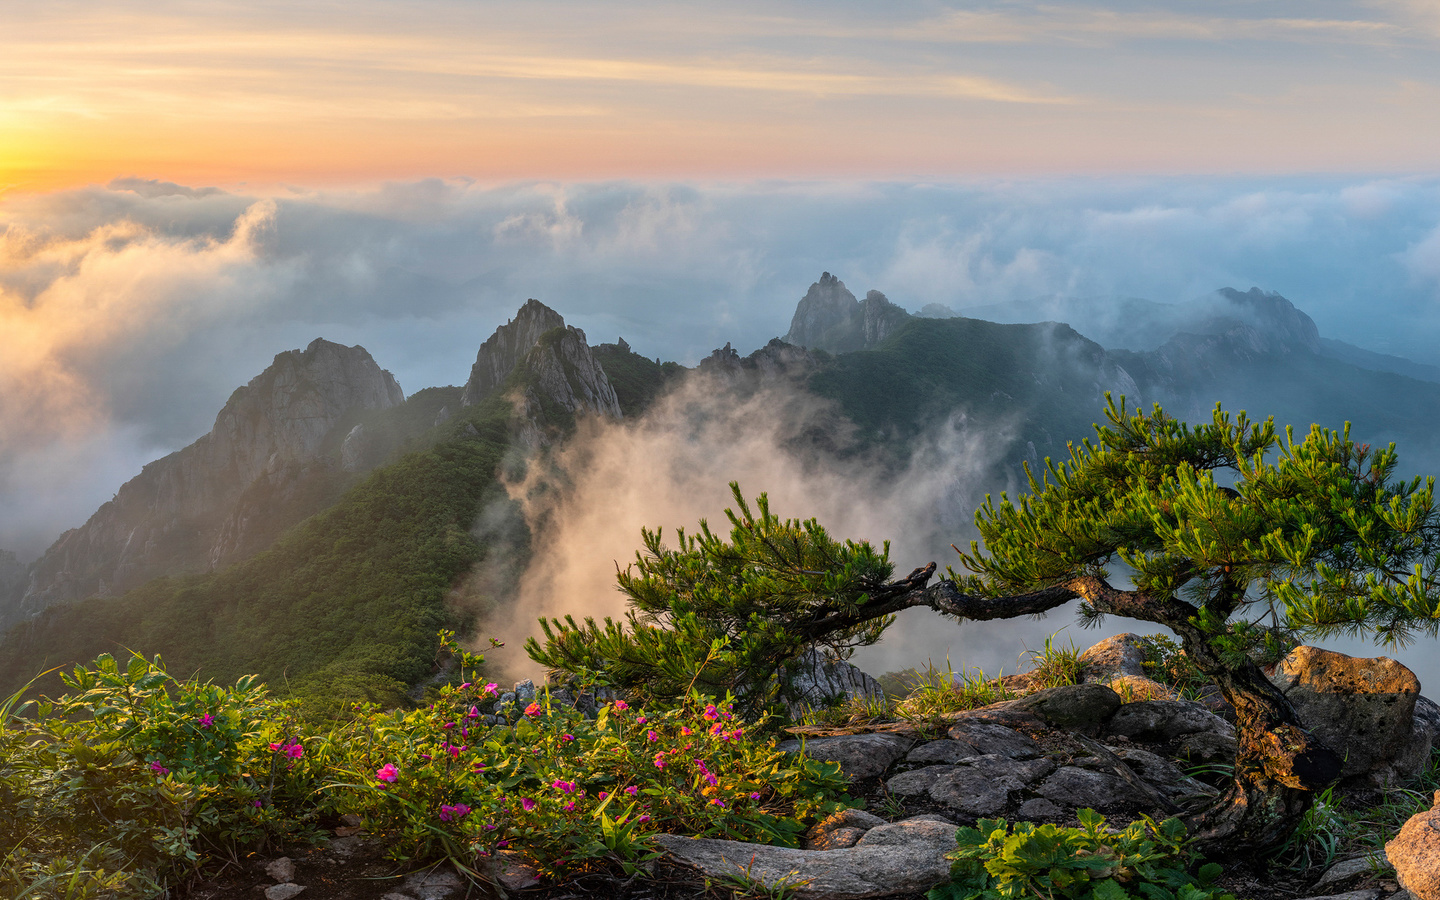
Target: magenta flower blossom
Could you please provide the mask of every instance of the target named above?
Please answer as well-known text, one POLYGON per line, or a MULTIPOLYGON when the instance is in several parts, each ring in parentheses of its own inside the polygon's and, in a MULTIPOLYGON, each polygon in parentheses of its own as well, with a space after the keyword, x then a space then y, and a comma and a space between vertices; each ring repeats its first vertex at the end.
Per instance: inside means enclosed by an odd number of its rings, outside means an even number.
POLYGON ((528 812, 533 811, 536 805, 536 801, 531 798, 526 797, 521 799, 521 804, 523 809, 528 812))
POLYGON ((299 759, 303 757, 304 753, 304 748, 300 743, 296 742, 288 746, 285 751, 288 756, 293 759, 299 759))
POLYGON ((575 740, 574 736, 570 734, 564 734, 560 737, 562 741, 570 742, 575 740))
POLYGON ((681 726, 681 732, 682 736, 688 736, 693 733, 691 729, 687 726, 681 726))
POLYGON ((607 799, 609 795, 608 792, 602 791, 598 795, 599 799, 603 801, 603 800, 607 799))
POLYGON ((539 703, 531 702, 524 711, 524 715, 531 717, 538 716, 541 711, 541 707, 537 704, 539 703))
POLYGON ((472 706, 467 714, 467 718, 476 719, 474 718, 479 718, 480 714, 476 706, 472 706))
POLYGON ((149 768, 154 772, 161 775, 168 774, 170 770, 157 761, 153 761, 149 764, 149 768))
POLYGON ((397 780, 399 769, 392 763, 387 763, 375 771, 377 779, 383 782, 393 783, 397 780))
POLYGON ((750 794, 750 799, 755 800, 759 800, 761 796, 759 792, 755 792, 750 794))
POLYGON ((649 822, 652 818, 647 814, 639 816, 636 822, 642 823, 649 822))
POLYGON ((453 805, 442 805, 439 813, 439 817, 442 822, 447 822, 461 819, 471 811, 471 807, 465 804, 457 804, 453 805))
POLYGON ((708 784, 715 787, 718 783, 718 778, 712 773, 708 773, 705 775, 705 779, 708 784))
POLYGON ((711 704, 705 708, 703 715, 705 719, 713 721, 719 717, 719 714, 715 705, 711 704))
POLYGON ((556 779, 558 780, 553 781, 551 786, 567 794, 573 793, 576 787, 576 782, 568 782, 556 779))
POLYGON ((653 730, 648 730, 646 736, 648 741, 653 742, 658 741, 659 737, 658 733, 653 730))
POLYGON ((648 719, 644 716, 641 716, 636 719, 637 724, 643 725, 647 723, 648 719))
POLYGON ((638 786, 632 785, 625 788, 625 793, 632 797, 636 796, 638 792, 638 786))
POLYGON ((460 684, 458 689, 462 691, 467 689, 471 687, 473 683, 467 682, 460 684))
POLYGON ((574 812, 576 808, 576 804, 575 801, 571 801, 563 805, 563 809, 568 812, 574 812))
POLYGON ((213 716, 207 712, 198 720, 200 727, 206 729, 210 728, 214 721, 213 716))
POLYGON ((717 798, 710 801, 712 805, 718 806, 722 808, 727 807, 724 801, 717 798))
POLYGON ((666 764, 664 750, 655 755, 653 762, 654 766, 658 769, 664 769, 666 764))
POLYGON ((625 711, 629 709, 628 704, 623 700, 616 700, 613 704, 613 708, 618 711, 625 711))
POLYGON ((442 727, 447 730, 456 727, 456 722, 446 722, 442 727))
POLYGON ((495 683, 488 683, 485 687, 483 692, 488 695, 495 694, 498 692, 498 685, 495 683))
POLYGON ((281 749, 281 745, 273 742, 269 744, 269 749, 272 751, 278 751, 281 749))

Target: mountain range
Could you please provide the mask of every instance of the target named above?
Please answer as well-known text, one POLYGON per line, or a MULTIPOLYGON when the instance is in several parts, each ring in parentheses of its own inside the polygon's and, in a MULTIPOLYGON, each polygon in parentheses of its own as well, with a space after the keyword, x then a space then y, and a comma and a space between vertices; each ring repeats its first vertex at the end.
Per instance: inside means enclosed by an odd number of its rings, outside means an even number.
POLYGON ((230 397, 207 435, 146 467, 85 523, 66 533, 29 567, 0 550, 0 688, 22 684, 38 671, 124 646, 164 654, 172 669, 225 679, 252 671, 310 698, 396 700, 430 672, 438 627, 468 628, 503 608, 532 536, 505 487, 527 463, 569 440, 580 417, 640 420, 661 394, 687 379, 707 379, 710 392, 742 394, 770 384, 811 395, 836 409, 833 426, 797 437, 819 461, 863 454, 898 471, 925 430, 944 420, 991 442, 995 451, 985 478, 998 489, 1017 483, 1021 464, 1064 455, 1068 443, 1090 436, 1107 392, 1145 405, 1156 401, 1183 418, 1207 418, 1216 402, 1299 426, 1350 422, 1361 441, 1399 441, 1403 459, 1417 470, 1440 458, 1430 425, 1440 414, 1440 370, 1321 337, 1313 320, 1278 293, 1224 289, 1187 305, 1043 301, 967 310, 963 317, 933 306, 914 316, 874 289, 859 299, 827 272, 799 300, 788 334, 744 357, 727 344, 692 369, 639 356, 623 341, 593 346, 558 313, 533 299, 481 344, 466 384, 405 393, 365 350, 320 340, 286 353, 230 397), (480 604, 460 610, 447 599, 455 583, 489 566, 497 572, 480 604))

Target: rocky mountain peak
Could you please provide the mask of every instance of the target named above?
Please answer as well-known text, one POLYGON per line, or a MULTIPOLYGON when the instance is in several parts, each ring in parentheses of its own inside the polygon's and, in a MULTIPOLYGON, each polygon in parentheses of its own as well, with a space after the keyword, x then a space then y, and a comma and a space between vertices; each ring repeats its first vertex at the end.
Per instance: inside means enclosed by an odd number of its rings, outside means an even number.
POLYGON ((1215 293, 1229 306, 1220 315, 1231 316, 1256 330, 1271 352, 1299 349, 1315 353, 1320 352, 1321 346, 1318 328, 1313 320, 1279 293, 1265 291, 1253 286, 1249 291, 1243 293, 1231 288, 1223 288, 1215 293))
POLYGON ((563 316, 532 297, 521 307, 514 318, 498 328, 480 347, 462 396, 462 406, 473 405, 493 393, 548 331, 565 327, 563 316))
POLYGON ((783 340, 791 344, 810 347, 819 346, 826 334, 836 328, 848 325, 859 310, 861 304, 857 299, 836 276, 824 271, 819 280, 811 285, 797 306, 789 331, 783 340))

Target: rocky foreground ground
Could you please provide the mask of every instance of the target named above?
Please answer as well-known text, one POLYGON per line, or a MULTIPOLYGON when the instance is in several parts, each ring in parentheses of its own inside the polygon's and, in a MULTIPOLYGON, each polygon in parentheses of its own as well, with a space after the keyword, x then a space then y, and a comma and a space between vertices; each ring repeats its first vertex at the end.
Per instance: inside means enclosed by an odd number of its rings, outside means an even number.
MULTIPOLYGON (((725 896, 744 888, 764 897, 785 890, 797 900, 851 900, 917 897, 947 877, 957 826, 995 817, 1075 826, 1077 809, 1095 808, 1118 826, 1144 815, 1160 820, 1215 792, 1236 749, 1232 712, 1217 694, 1188 700, 1145 676, 1139 642, 1133 635, 1119 635, 1084 653, 1083 683, 1037 691, 994 705, 949 715, 948 728, 938 735, 893 722, 849 730, 814 728, 781 748, 840 763, 866 808, 846 810, 813 827, 800 850, 678 835, 659 835, 660 858, 650 879, 581 878, 566 884, 544 884, 514 858, 493 874, 510 895, 550 900, 587 897, 662 898, 725 896)), ((1425 769, 1440 731, 1440 707, 1420 695, 1415 675, 1393 660, 1355 658, 1303 646, 1282 661, 1272 676, 1310 728, 1343 753, 1347 762, 1337 793, 1364 797, 1409 784, 1425 769)), ((218 878, 192 890, 193 898, 251 897, 284 900, 304 893, 306 900, 446 900, 489 893, 443 868, 408 873, 381 859, 379 843, 352 825, 341 825, 331 843, 296 859, 240 859, 218 878)), ((1383 851, 1346 858, 1306 871, 1232 864, 1223 885, 1242 899, 1440 900, 1440 811, 1439 807, 1412 819, 1383 851)))

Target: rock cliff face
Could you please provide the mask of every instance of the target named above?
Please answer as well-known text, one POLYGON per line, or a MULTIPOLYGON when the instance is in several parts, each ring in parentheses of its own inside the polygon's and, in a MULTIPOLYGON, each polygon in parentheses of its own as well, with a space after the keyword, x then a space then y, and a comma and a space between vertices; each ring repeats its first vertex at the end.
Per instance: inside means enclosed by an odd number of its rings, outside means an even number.
POLYGON ((403 402, 404 394, 390 373, 380 369, 366 350, 317 339, 305 349, 279 353, 269 368, 230 396, 210 432, 184 449, 149 464, 81 527, 66 532, 31 569, 29 584, 17 608, 0 612, 0 627, 35 614, 52 603, 117 594, 159 575, 206 570, 263 547, 263 535, 273 536, 286 508, 308 515, 307 495, 314 493, 316 480, 338 469, 321 451, 328 434, 348 411, 387 408, 403 402))
POLYGON ((462 405, 471 406, 494 392, 520 363, 546 332, 565 327, 563 316, 536 300, 530 298, 520 309, 514 319, 501 326, 480 347, 462 396, 462 405))
POLYGON ((818 282, 812 284, 797 306, 789 332, 783 340, 794 345, 837 353, 874 348, 902 323, 911 318, 907 312, 892 303, 879 291, 869 291, 863 301, 857 300, 839 279, 825 271, 818 282))
POLYGON ((550 443, 562 417, 589 413, 621 419, 621 407, 615 391, 580 329, 565 324, 562 316, 536 300, 530 298, 514 317, 482 344, 462 396, 462 405, 471 406, 496 393, 513 373, 520 372, 516 402, 515 439, 529 450, 550 443))

